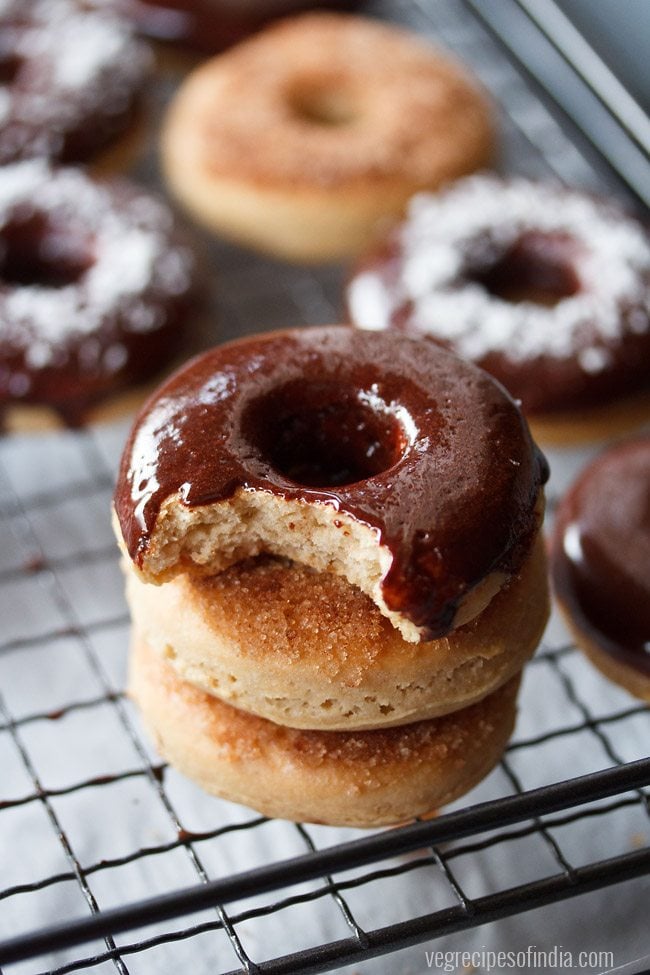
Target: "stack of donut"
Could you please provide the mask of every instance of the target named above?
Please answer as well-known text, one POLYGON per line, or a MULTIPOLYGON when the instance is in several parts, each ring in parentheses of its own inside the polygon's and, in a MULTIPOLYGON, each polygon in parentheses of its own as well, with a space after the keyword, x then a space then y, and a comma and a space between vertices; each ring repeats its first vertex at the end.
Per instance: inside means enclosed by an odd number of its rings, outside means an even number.
POLYGON ((115 495, 116 534, 124 553, 128 595, 134 624, 131 689, 163 756, 207 790, 277 817, 372 827, 427 813, 467 791, 497 763, 513 727, 519 673, 539 641, 548 613, 544 549, 539 534, 547 469, 514 402, 488 375, 430 343, 332 326, 273 333, 223 345, 190 362, 153 395, 137 418, 124 452, 115 495))

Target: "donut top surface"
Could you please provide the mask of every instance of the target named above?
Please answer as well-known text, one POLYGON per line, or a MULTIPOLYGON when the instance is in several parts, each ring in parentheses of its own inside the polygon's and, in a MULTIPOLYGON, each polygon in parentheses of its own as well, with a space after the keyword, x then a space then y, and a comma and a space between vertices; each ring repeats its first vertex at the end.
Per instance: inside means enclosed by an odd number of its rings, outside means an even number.
POLYGON ((364 334, 338 325, 288 331, 241 340, 212 350, 184 367, 152 397, 137 419, 124 451, 114 503, 127 549, 136 564, 142 566, 163 502, 174 494, 187 506, 205 505, 230 497, 239 489, 269 492, 286 499, 329 505, 370 527, 394 557, 382 587, 385 603, 434 636, 448 631, 461 598, 493 570, 516 571, 527 553, 537 526, 536 501, 548 471, 515 404, 489 376, 436 346, 393 335, 364 334))
POLYGON ((552 565, 554 581, 559 597, 566 605, 580 630, 601 649, 619 661, 650 677, 650 434, 611 447, 587 467, 560 505, 553 544, 552 565))
POLYGON ((380 248, 361 263, 348 286, 347 299, 351 322, 365 329, 394 329, 429 337, 487 369, 505 385, 531 415, 591 406, 650 387, 650 245, 642 227, 614 204, 556 186, 482 175, 461 180, 436 196, 422 194, 412 200, 407 219, 380 248))
POLYGON ((206 171, 222 177, 251 179, 262 186, 321 187, 367 184, 429 186, 450 172, 464 172, 488 155, 486 147, 492 141, 487 99, 459 64, 408 31, 372 19, 342 13, 314 12, 291 17, 268 26, 262 32, 203 65, 187 81, 176 104, 191 117, 197 130, 206 171))
POLYGON ((150 376, 178 352, 184 339, 186 321, 195 302, 195 258, 166 204, 126 181, 94 182, 79 169, 52 169, 45 160, 28 160, 0 169, 0 408, 14 402, 48 404, 69 423, 76 426, 87 407, 120 385, 150 376))
POLYGON ((150 66, 150 55, 145 46, 136 40, 129 25, 105 11, 88 9, 88 5, 74 0, 0 0, 0 163, 35 157, 47 157, 65 161, 78 161, 87 158, 121 132, 131 119, 136 98, 150 66))

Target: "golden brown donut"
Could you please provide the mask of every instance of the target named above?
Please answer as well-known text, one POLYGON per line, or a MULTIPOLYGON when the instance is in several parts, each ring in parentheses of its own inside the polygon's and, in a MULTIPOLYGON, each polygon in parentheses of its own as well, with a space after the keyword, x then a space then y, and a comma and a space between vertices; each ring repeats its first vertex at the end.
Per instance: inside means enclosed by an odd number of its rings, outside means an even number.
POLYGON ((551 552, 552 575, 558 601, 577 643, 604 674, 639 698, 650 701, 650 433, 613 445, 588 465, 562 500, 558 508, 551 552))
POLYGON ((548 613, 545 551, 540 537, 517 579, 499 593, 477 619, 440 639, 417 644, 406 642, 365 594, 340 577, 283 561, 263 558, 237 564, 219 575, 197 580, 183 575, 159 587, 143 583, 131 568, 127 569, 127 592, 135 630, 145 638, 152 651, 168 661, 179 677, 239 708, 286 726, 324 730, 350 730, 394 726, 434 717, 469 706, 510 679, 534 652, 544 629, 548 613))
POLYGON ((171 105, 162 136, 162 164, 171 190, 198 220, 226 236, 280 257, 305 262, 332 260, 355 254, 373 238, 382 219, 396 217, 415 190, 433 187, 485 164, 492 152, 492 126, 486 98, 461 67, 414 36, 394 26, 345 14, 311 13, 282 21, 196 69, 187 79, 171 105))
POLYGON ((518 677, 478 703, 448 716, 393 729, 343 732, 308 731, 286 728, 240 711, 180 680, 173 669, 136 634, 131 657, 130 691, 140 708, 145 723, 163 757, 208 792, 251 807, 268 816, 336 825, 371 827, 400 822, 451 802, 477 784, 497 763, 514 726, 518 677))

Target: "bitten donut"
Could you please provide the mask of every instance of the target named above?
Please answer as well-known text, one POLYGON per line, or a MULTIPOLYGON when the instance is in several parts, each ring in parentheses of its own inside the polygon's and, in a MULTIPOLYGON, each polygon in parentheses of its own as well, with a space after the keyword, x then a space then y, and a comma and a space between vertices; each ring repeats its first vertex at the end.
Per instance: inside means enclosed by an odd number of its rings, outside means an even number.
MULTIPOLYGON (((304 0, 107 0, 112 10, 132 19, 142 33, 158 40, 184 44, 207 53, 216 53, 258 30, 273 18, 311 7, 343 9, 358 6, 357 0, 330 0, 319 2, 304 0)), ((98 6, 106 6, 106 0, 94 0, 98 6)))
POLYGON ((235 706, 282 725, 323 730, 348 730, 395 726, 437 716, 467 707, 496 689, 520 671, 539 643, 548 617, 546 561, 541 537, 517 578, 497 594, 481 615, 443 638, 418 644, 406 642, 366 595, 338 575, 267 557, 241 562, 216 575, 195 581, 185 574, 159 586, 144 583, 129 569, 126 590, 135 628, 153 650, 173 667, 179 677, 235 706))
POLYGON ((486 374, 435 345, 396 335, 365 333, 338 325, 278 332, 228 343, 194 360, 160 388, 138 416, 124 451, 115 496, 117 534, 127 554, 145 581, 159 583, 185 572, 210 576, 243 559, 267 552, 343 576, 366 593, 409 642, 443 636, 482 612, 499 589, 517 574, 530 553, 540 520, 546 467, 513 400, 486 374))
POLYGON ((346 288, 350 320, 359 328, 376 330, 391 329, 432 339, 487 369, 520 401, 536 435, 544 442, 567 442, 607 435, 650 416, 650 246, 643 228, 614 204, 562 187, 485 175, 463 179, 436 195, 421 194, 412 201, 406 222, 360 264, 346 288))
POLYGON ((552 573, 557 598, 578 644, 605 675, 638 697, 650 702, 650 434, 619 443, 596 458, 584 471, 562 500, 558 510, 552 548, 552 573))
POLYGON ((198 68, 184 83, 170 107, 162 135, 162 163, 171 190, 198 220, 224 235, 277 256, 304 262, 332 260, 358 252, 376 233, 380 220, 397 216, 412 193, 473 170, 487 161, 492 148, 492 128, 485 98, 459 65, 397 27, 349 15, 315 13, 284 20, 198 68))
POLYGON ((78 169, 52 169, 45 160, 30 160, 0 168, 0 414, 9 430, 63 423, 73 427, 91 419, 108 418, 130 399, 134 386, 151 378, 178 355, 190 338, 197 300, 195 257, 166 205, 134 185, 123 181, 95 182, 78 169))
POLYGON ((498 762, 512 730, 516 709, 517 677, 474 706, 444 717, 389 730, 341 732, 305 731, 286 728, 238 710, 180 680, 174 671, 136 635, 131 660, 130 690, 163 757, 209 792, 251 807, 269 816, 335 825, 370 827, 396 823, 431 811, 459 797, 480 781, 498 762))
POLYGON ((141 91, 150 66, 150 55, 146 47, 135 39, 128 25, 106 12, 72 0, 2 0, 0 7, 0 165, 27 158, 44 157, 66 162, 86 161, 104 149, 127 130, 134 121, 141 91))

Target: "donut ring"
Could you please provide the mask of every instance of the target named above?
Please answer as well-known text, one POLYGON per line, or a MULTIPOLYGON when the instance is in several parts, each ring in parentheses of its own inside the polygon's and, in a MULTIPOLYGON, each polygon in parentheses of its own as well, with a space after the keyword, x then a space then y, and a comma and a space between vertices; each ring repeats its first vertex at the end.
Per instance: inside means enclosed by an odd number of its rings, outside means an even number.
POLYGON ((88 8, 73 0, 5 0, 0 15, 0 68, 3 78, 0 101, 0 165, 27 158, 44 157, 67 162, 85 161, 109 144, 129 127, 134 118, 138 98, 151 63, 148 49, 135 39, 128 26, 105 11, 88 8))
POLYGON ((332 260, 356 253, 376 234, 379 221, 397 216, 412 193, 470 171, 487 162, 492 146, 491 124, 485 98, 460 67, 413 36, 393 26, 353 16, 313 13, 283 21, 196 69, 184 83, 169 110, 162 136, 162 163, 171 190, 199 221, 231 238, 283 258, 304 262, 332 260))
POLYGON ((641 699, 650 700, 650 434, 612 446, 589 464, 563 499, 558 509, 551 553, 552 576, 559 604, 577 643, 604 675, 641 699))
POLYGON ((195 258, 166 205, 127 182, 96 183, 78 169, 52 169, 45 160, 28 160, 0 169, 0 410, 8 429, 24 428, 35 417, 37 424, 48 418, 76 427, 104 406, 109 414, 116 396, 129 393, 135 384, 147 381, 173 359, 187 342, 191 314, 196 306, 195 258))
POLYGON ((208 792, 251 807, 268 816, 326 824, 365 827, 391 824, 422 815, 454 800, 478 783, 497 764, 514 726, 518 677, 473 706, 438 719, 380 731, 324 732, 289 729, 238 710, 180 680, 173 670, 136 635, 131 659, 130 690, 162 757, 208 792))
POLYGON ((519 577, 497 595, 478 618, 441 639, 418 644, 407 643, 364 594, 337 575, 263 557, 238 564, 217 575, 196 581, 184 574, 159 587, 143 583, 132 569, 127 570, 127 595, 135 630, 145 638, 148 645, 174 668, 179 677, 241 709, 283 725, 321 730, 352 730, 394 726, 435 717, 472 705, 518 673, 537 647, 548 617, 545 546, 539 538, 519 577))
POLYGON ((421 195, 412 201, 407 220, 382 247, 362 261, 346 289, 350 320, 358 327, 376 330, 393 329, 430 338, 481 366, 498 378, 521 403, 535 430, 545 440, 581 439, 650 413, 650 245, 641 226, 613 204, 555 186, 483 175, 464 179, 435 196, 421 195))
POLYGON ((146 581, 160 583, 182 572, 209 575, 264 551, 342 575, 365 592, 410 642, 442 636, 480 613, 501 586, 519 570, 530 550, 541 519, 541 487, 548 471, 515 404, 489 376, 434 345, 395 335, 365 333, 335 326, 279 332, 228 343, 194 360, 164 385, 139 414, 124 451, 115 496, 118 539, 146 581))

